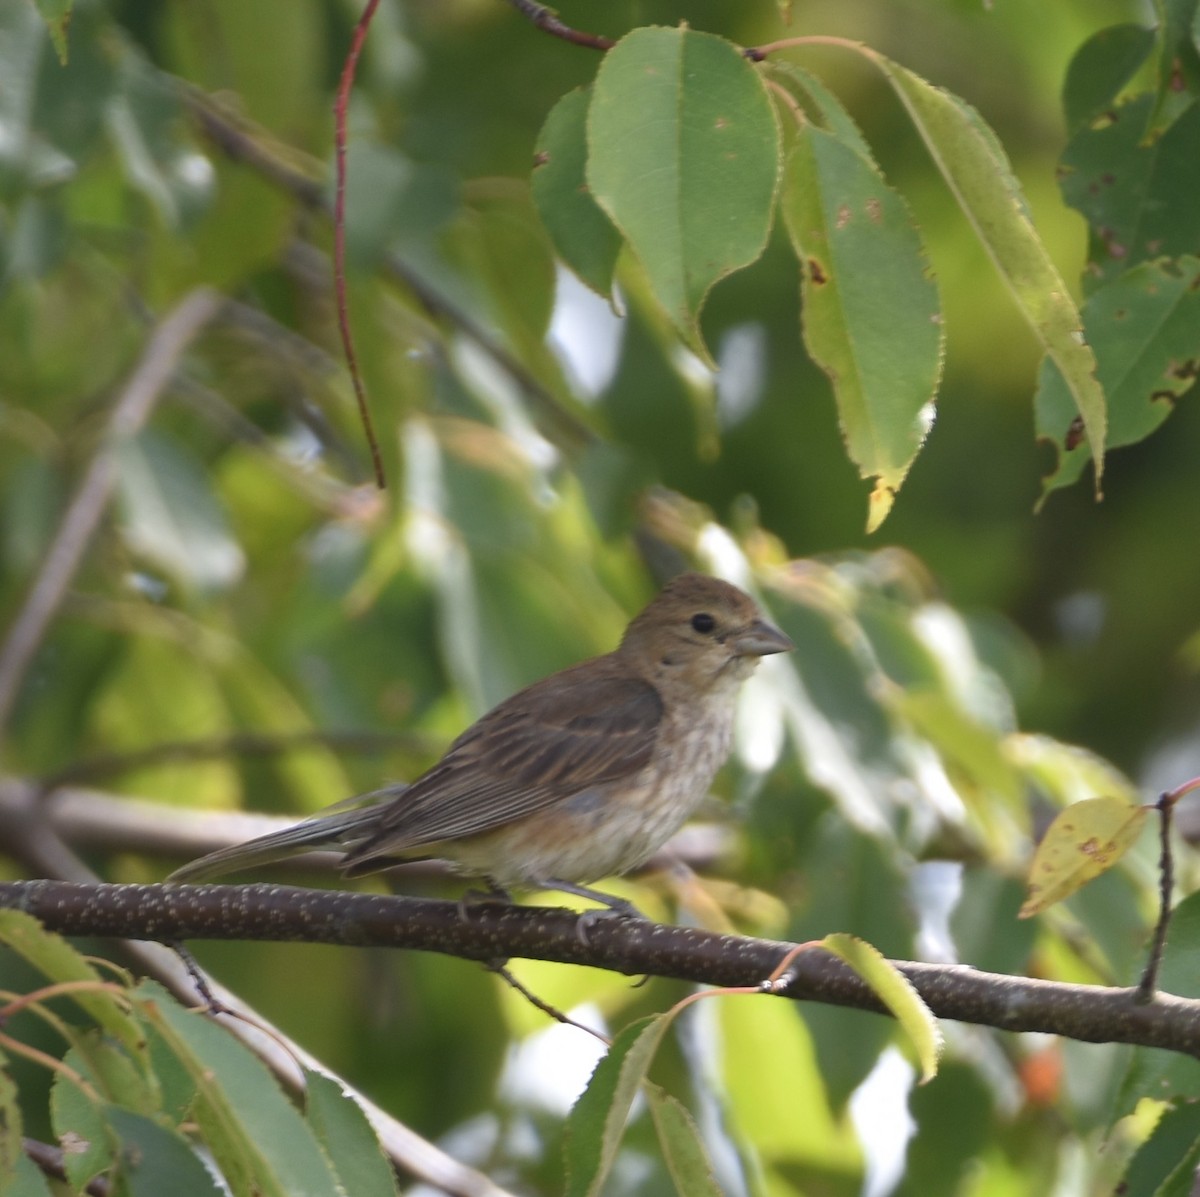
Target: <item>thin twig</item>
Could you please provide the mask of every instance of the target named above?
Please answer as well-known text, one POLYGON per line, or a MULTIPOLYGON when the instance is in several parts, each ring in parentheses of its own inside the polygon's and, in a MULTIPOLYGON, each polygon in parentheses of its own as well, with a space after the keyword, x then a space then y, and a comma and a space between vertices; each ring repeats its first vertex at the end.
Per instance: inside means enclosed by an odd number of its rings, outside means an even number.
POLYGON ((1174 881, 1173 854, 1171 844, 1171 831, 1176 801, 1194 785, 1188 782, 1186 787, 1162 793, 1156 804, 1160 817, 1160 859, 1159 864, 1160 886, 1160 908, 1149 956, 1136 995, 1136 1001, 1144 1003, 1152 1001, 1155 995, 1171 918, 1174 881))
POLYGON ((615 41, 605 36, 575 29, 565 24, 552 9, 533 0, 508 0, 511 5, 541 30, 572 44, 601 51, 606 51, 615 45, 615 41))
MULTIPOLYGON (((44 1175, 61 1182, 67 1182, 69 1178, 65 1165, 63 1148, 27 1137, 22 1138, 22 1150, 44 1175)), ((82 1189, 82 1193, 88 1197, 109 1197, 112 1191, 110 1181, 105 1177, 99 1176, 91 1179, 82 1189)))
MULTIPOLYGON (((571 452, 597 443, 597 434, 472 317, 442 294, 394 252, 385 252, 379 260, 384 270, 410 293, 432 320, 445 322, 480 349, 530 400, 555 443, 571 452)), ((226 112, 210 97, 199 89, 183 86, 180 95, 209 138, 231 160, 240 161, 311 210, 332 218, 333 210, 319 182, 290 164, 265 144, 266 135, 226 112)))
POLYGON ((559 1023, 585 1032, 596 1038, 607 1047, 611 1046, 611 1041, 601 1033, 575 1020, 542 999, 521 982, 504 963, 489 962, 486 967, 501 978, 538 1010, 559 1023))
POLYGON ((189 294, 158 325, 125 389, 113 407, 106 436, 92 460, 64 516, 31 589, 0 650, 0 738, 8 724, 27 669, 61 603, 102 518, 116 481, 116 449, 139 432, 176 368, 180 358, 190 342, 218 311, 221 301, 216 293, 204 287, 189 294))
POLYGON ((345 217, 347 110, 359 58, 369 27, 380 0, 367 0, 364 10, 354 29, 350 48, 345 59, 335 99, 335 148, 336 182, 333 223, 334 243, 334 281, 339 329, 360 417, 370 450, 376 483, 380 489, 386 489, 386 479, 381 455, 355 350, 349 314, 345 270, 345 217))

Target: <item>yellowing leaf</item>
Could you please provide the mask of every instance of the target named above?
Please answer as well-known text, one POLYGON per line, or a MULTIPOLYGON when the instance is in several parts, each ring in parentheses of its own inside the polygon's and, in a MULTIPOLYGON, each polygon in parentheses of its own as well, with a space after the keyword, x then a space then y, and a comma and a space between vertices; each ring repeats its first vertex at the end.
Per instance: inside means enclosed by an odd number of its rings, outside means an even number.
POLYGON ((1018 915, 1027 918, 1066 898, 1111 867, 1127 850, 1138 836, 1150 808, 1131 804, 1124 799, 1112 797, 1095 797, 1076 802, 1061 812, 1051 824, 1037 850, 1030 870, 1028 896, 1018 915))
POLYGON ((944 1039, 934 1016, 909 980, 871 944, 848 934, 836 933, 827 936, 821 942, 824 948, 840 958, 854 970, 895 1017, 911 1040, 916 1051, 921 1070, 921 1083, 935 1077, 944 1039))

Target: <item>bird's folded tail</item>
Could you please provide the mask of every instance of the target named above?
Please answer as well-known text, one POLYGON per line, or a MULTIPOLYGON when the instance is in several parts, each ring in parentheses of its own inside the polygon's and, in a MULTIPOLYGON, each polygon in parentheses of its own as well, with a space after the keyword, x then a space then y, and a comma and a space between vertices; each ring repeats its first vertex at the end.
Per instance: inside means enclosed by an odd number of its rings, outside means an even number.
POLYGON ((250 869, 307 851, 325 847, 348 848, 371 834, 379 817, 379 805, 372 804, 361 808, 341 810, 337 807, 332 808, 333 812, 314 817, 287 828, 212 852, 179 868, 166 878, 166 884, 201 882, 236 871, 250 869))

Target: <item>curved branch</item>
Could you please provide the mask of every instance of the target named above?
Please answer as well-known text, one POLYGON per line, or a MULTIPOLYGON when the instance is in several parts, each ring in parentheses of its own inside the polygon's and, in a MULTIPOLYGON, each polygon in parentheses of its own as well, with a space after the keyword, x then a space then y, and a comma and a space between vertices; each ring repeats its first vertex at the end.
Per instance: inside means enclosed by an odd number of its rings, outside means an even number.
MULTIPOLYGON (((271 885, 83 885, 52 881, 0 882, 0 905, 27 911, 56 932, 144 939, 240 939, 331 943, 359 947, 396 947, 437 952, 486 963, 522 957, 726 986, 755 986, 765 981, 793 944, 620 918, 598 918, 590 923, 585 944, 578 935, 578 915, 559 908, 479 905, 463 917, 457 903, 340 891, 318 891, 271 885)), ((902 962, 898 964, 936 1016, 1014 1031, 1039 1031, 1091 1042, 1119 1042, 1163 1048, 1200 1057, 1200 1001, 1159 994, 1148 1004, 1135 1001, 1135 991, 987 974, 968 967, 902 962)), ((845 965, 822 952, 806 952, 795 959, 779 995, 885 1013, 875 994, 845 965)))
POLYGON ((190 292, 155 328, 129 381, 113 405, 104 439, 91 461, 63 517, 33 585, 0 650, 0 738, 14 709, 25 674, 88 548, 104 514, 116 480, 115 450, 141 430, 163 390, 169 385, 185 349, 219 310, 221 297, 205 287, 190 292))

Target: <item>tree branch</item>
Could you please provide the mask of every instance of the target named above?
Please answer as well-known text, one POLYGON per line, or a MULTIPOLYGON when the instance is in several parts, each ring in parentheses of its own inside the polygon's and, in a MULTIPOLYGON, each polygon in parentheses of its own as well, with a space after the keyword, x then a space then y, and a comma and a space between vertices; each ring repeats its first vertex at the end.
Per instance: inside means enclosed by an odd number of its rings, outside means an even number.
POLYGON ((205 287, 189 293, 156 327, 131 378, 112 408, 105 439, 89 465, 46 554, 37 577, 0 650, 0 738, 14 707, 27 669, 63 599, 102 518, 116 481, 115 453, 120 444, 134 437, 145 423, 189 344, 220 309, 220 296, 205 287))
MULTIPOLYGON (((398 734, 300 733, 293 737, 238 735, 223 739, 161 745, 136 753, 96 758, 37 781, 0 776, 0 851, 18 860, 28 875, 83 881, 97 878, 55 867, 45 848, 47 839, 81 852, 108 854, 135 852, 177 864, 295 824, 298 817, 239 811, 194 810, 69 784, 68 780, 86 772, 93 778, 111 767, 229 754, 278 751, 310 741, 370 751, 383 746, 410 745, 417 751, 427 750, 420 737, 398 734)), ((692 822, 675 835, 667 846, 647 863, 646 869, 662 868, 677 859, 694 869, 710 868, 731 852, 732 832, 720 823, 692 822)), ((342 853, 313 850, 274 865, 310 873, 315 867, 337 872, 342 853)), ((444 862, 425 860, 397 866, 408 876, 446 877, 448 870, 444 862)))
MULTIPOLYGON (((0 883, 0 905, 25 910, 57 933, 161 940, 204 938, 317 942, 359 947, 396 947, 437 952, 486 963, 520 957, 603 968, 631 975, 645 974, 721 986, 753 986, 763 983, 793 944, 634 920, 600 917, 589 926, 586 945, 577 934, 578 915, 564 909, 480 905, 461 915, 458 903, 339 891, 317 891, 270 885, 229 886, 85 885, 48 881, 0 883)), ((1149 1003, 1137 1003, 1134 990, 1062 983, 979 972, 968 967, 899 962, 898 966, 937 1016, 1014 1031, 1039 1031, 1091 1042, 1119 1042, 1169 1049, 1200 1058, 1200 1001, 1159 994, 1149 1003)), ((871 990, 843 963, 818 951, 797 957, 780 995, 885 1013, 871 990)))
MULTIPOLYGON (((597 435, 586 422, 564 405, 522 362, 466 311, 449 300, 396 253, 387 251, 380 258, 383 271, 411 294, 432 321, 442 321, 478 347, 518 387, 538 413, 542 427, 561 449, 577 451, 597 442, 597 435)), ((333 220, 333 207, 322 184, 284 159, 279 152, 267 144, 266 135, 229 115, 215 100, 198 88, 181 85, 181 98, 208 138, 231 160, 241 162, 308 209, 333 220)))

